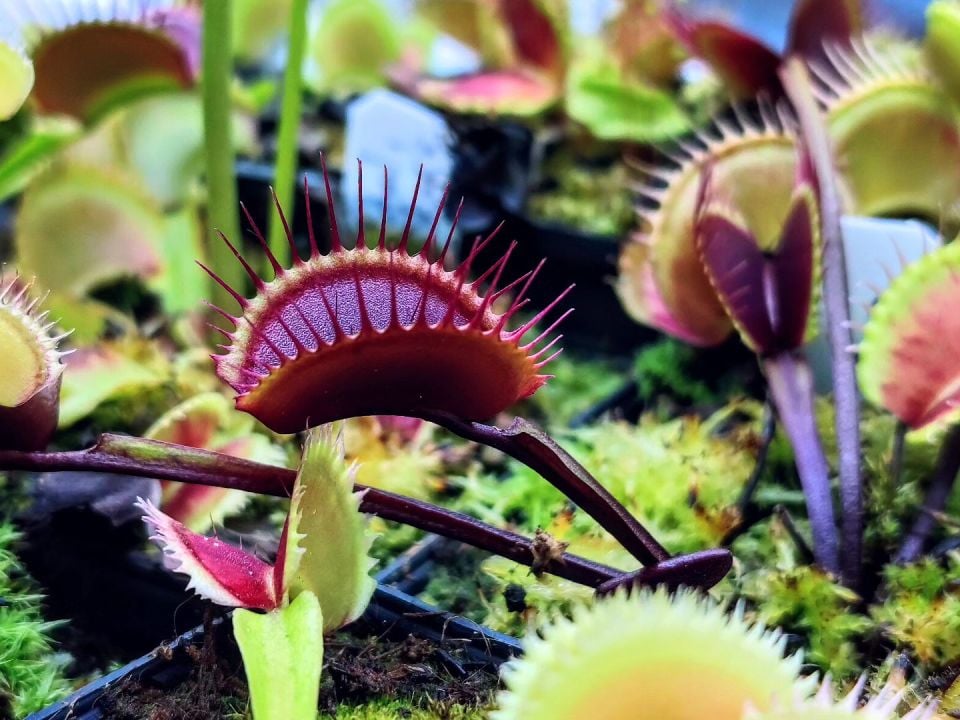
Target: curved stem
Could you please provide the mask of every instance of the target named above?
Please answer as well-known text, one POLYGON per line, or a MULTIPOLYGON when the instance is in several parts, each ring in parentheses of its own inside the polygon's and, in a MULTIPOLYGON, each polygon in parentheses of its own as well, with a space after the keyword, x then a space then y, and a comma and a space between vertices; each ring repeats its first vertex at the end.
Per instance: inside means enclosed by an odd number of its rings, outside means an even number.
POLYGON ((897 563, 904 564, 917 560, 923 552, 926 541, 936 525, 935 514, 943 510, 953 489, 960 467, 960 425, 955 425, 946 436, 941 447, 933 474, 930 480, 921 510, 895 558, 897 563))
MULTIPOLYGON (((289 496, 296 474, 293 470, 254 462, 195 448, 125 436, 104 434, 93 447, 80 451, 49 452, 0 451, 0 470, 53 471, 84 470, 194 483, 282 497, 289 496)), ((493 527, 471 517, 413 499, 357 484, 355 489, 364 492, 360 510, 469 544, 527 566, 535 565, 545 571, 594 588, 622 575, 621 571, 566 553, 556 558, 545 557, 530 539, 509 531, 493 527)), ((639 584, 669 581, 697 587, 710 587, 702 584, 717 573, 702 573, 703 562, 692 561, 669 564, 656 573, 643 575, 636 580, 639 584)), ((729 552, 723 557, 710 557, 712 563, 729 563, 729 552)))
POLYGON ((809 75, 801 60, 791 57, 779 74, 798 117, 802 137, 813 164, 818 183, 823 245, 823 281, 827 331, 831 353, 833 380, 833 397, 836 410, 836 438, 838 447, 843 546, 843 580, 849 587, 857 588, 860 584, 864 514, 860 454, 860 399, 857 387, 855 361, 848 349, 853 343, 850 329, 849 296, 845 257, 840 224, 842 210, 836 185, 835 160, 821 112, 815 99, 809 75))
POLYGON ((463 420, 449 414, 425 411, 417 413, 418 417, 440 425, 463 438, 478 442, 501 451, 533 469, 591 516, 635 557, 645 565, 652 565, 670 559, 670 554, 623 505, 568 453, 540 429, 522 418, 518 418, 506 429, 463 420))
POLYGON ((829 477, 829 468, 821 444, 815 422, 812 375, 805 361, 790 353, 784 353, 763 360, 763 367, 769 384, 770 394, 778 413, 780 421, 793 447, 796 465, 803 489, 812 531, 815 558, 824 570, 838 575, 840 568, 837 530, 829 477))
MULTIPOLYGON (((281 112, 277 142, 274 187, 280 208, 290 208, 292 214, 294 205, 293 198, 297 160, 297 150, 302 104, 302 83, 301 74, 306 46, 308 0, 293 0, 289 21, 289 40, 287 48, 287 63, 283 76, 281 112)), ((269 245, 274 255, 285 268, 289 265, 291 251, 279 213, 271 213, 269 221, 269 245)))

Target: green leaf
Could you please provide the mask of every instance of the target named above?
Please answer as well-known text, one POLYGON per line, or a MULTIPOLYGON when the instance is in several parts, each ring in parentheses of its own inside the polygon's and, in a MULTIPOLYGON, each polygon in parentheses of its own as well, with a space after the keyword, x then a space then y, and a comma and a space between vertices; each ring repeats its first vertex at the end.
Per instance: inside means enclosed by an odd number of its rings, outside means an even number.
POLYGON ((65 370, 62 383, 59 428, 66 428, 89 415, 104 402, 124 396, 143 393, 168 381, 168 373, 161 356, 155 355, 150 346, 136 342, 126 343, 104 343, 95 347, 81 349, 67 357, 65 370))
POLYGON ((568 80, 566 102, 568 115, 586 126, 594 136, 607 140, 623 140, 643 142, 660 141, 682 134, 690 129, 690 121, 670 93, 639 81, 626 79, 610 58, 595 50, 584 54, 572 64, 568 80))
POLYGON ((11 142, 0 157, 0 202, 23 190, 33 177, 43 170, 62 148, 78 137, 81 129, 79 124, 66 118, 47 118, 38 120, 28 134, 11 142))
POLYGON ((28 58, 18 49, 4 42, 0 42, 0 121, 8 119, 14 115, 21 107, 32 89, 34 82, 34 67, 28 58))
POLYGON ((960 4, 954 0, 937 0, 928 6, 926 13, 927 25, 927 34, 925 40, 925 49, 936 74, 954 101, 960 101, 960 4))
POLYGON ((20 270, 26 274, 33 274, 42 285, 67 295, 82 296, 95 287, 123 277, 132 276, 147 278, 156 277, 163 270, 164 218, 154 200, 125 173, 72 164, 45 173, 34 180, 24 194, 15 225, 15 238, 20 270))
POLYGON ((149 280, 149 287, 160 296, 164 309, 171 314, 187 313, 199 307, 208 296, 208 284, 203 274, 196 271, 195 258, 203 257, 202 240, 204 229, 197 210, 189 205, 163 216, 163 240, 160 250, 163 259, 159 274, 149 280))
POLYGON ((298 538, 303 555, 291 588, 291 597, 307 590, 316 595, 323 609, 325 630, 336 629, 359 617, 367 606, 376 584, 369 572, 374 562, 368 555, 372 539, 365 517, 358 512, 360 496, 353 492, 354 469, 345 464, 342 437, 335 437, 333 427, 328 425, 311 432, 306 443, 291 502, 289 531, 290 538, 298 538))
POLYGON ((249 688, 254 720, 312 720, 316 718, 320 679, 323 662, 323 629, 324 621, 320 603, 313 593, 303 592, 288 606, 263 614, 241 609, 234 612, 233 619, 234 633, 242 655, 249 688))
POLYGON ((348 92, 363 91, 386 84, 385 68, 400 57, 401 42, 397 23, 380 0, 338 0, 327 5, 311 42, 309 53, 311 60, 306 82, 317 92, 348 92))

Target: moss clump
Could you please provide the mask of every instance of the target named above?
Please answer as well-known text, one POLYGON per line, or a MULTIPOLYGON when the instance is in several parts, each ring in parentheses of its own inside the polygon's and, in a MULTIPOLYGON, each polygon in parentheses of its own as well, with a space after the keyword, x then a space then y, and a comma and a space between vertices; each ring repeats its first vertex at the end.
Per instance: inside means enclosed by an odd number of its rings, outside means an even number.
MULTIPOLYGON (((564 446, 620 500, 673 553, 687 553, 715 546, 740 519, 736 503, 755 464, 761 408, 755 403, 736 403, 705 419, 690 416, 661 423, 648 415, 637 425, 614 421, 566 432, 562 438, 564 446)), ((501 527, 512 527, 530 536, 540 529, 568 546, 568 551, 624 569, 636 568, 637 562, 586 514, 569 506, 565 497, 530 469, 512 462, 503 480, 475 473, 455 481, 461 492, 452 502, 455 508, 501 527)), ((526 622, 545 610, 564 609, 585 599, 572 584, 546 577, 538 578, 501 560, 489 559, 482 568, 497 581, 494 594, 489 592, 471 608, 487 623, 500 630, 518 633, 526 622), (523 608, 502 596, 512 585, 520 588, 525 598, 523 608)))
POLYGON ((908 649, 917 660, 929 669, 940 669, 960 661, 960 554, 953 552, 941 563, 929 558, 907 566, 888 565, 884 571, 886 598, 881 605, 872 608, 872 617, 880 623, 885 634, 899 646, 908 649))
POLYGON ((780 627, 788 631, 800 633, 807 639, 805 659, 838 678, 849 678, 861 672, 860 657, 855 642, 874 625, 869 618, 856 612, 859 596, 814 567, 801 566, 788 570, 759 570, 750 576, 743 590, 743 596, 757 604, 757 618, 765 624, 780 627))
POLYGON ((20 537, 9 522, 0 522, 0 717, 23 717, 58 700, 67 694, 69 686, 63 675, 64 660, 54 655, 50 632, 58 624, 43 621, 40 609, 41 596, 37 593, 13 552, 13 547, 20 537))
POLYGON ((763 385, 758 383, 759 375, 754 357, 743 353, 740 348, 729 346, 712 349, 695 348, 668 337, 644 347, 636 356, 633 366, 633 376, 637 385, 638 395, 646 407, 668 416, 691 409, 701 410, 716 408, 736 398, 746 396, 760 396, 763 385))
POLYGON ((629 189, 626 167, 618 161, 604 168, 591 168, 575 165, 571 160, 558 158, 553 174, 555 185, 536 192, 530 198, 528 205, 531 215, 543 220, 599 235, 620 236, 630 228, 634 220, 633 198, 629 189))
MULTIPOLYGON (((922 503, 923 487, 933 472, 939 448, 939 438, 931 437, 924 433, 909 433, 905 439, 901 464, 898 470, 893 457, 897 422, 894 417, 871 408, 864 408, 860 427, 864 461, 866 522, 865 533, 865 550, 868 557, 889 557, 895 554, 922 503)), ((818 424, 829 462, 836 468, 837 458, 834 409, 831 400, 823 399, 817 404, 818 424)))
POLYGON ((665 394, 681 404, 700 406, 716 402, 719 398, 718 392, 710 387, 707 382, 691 372, 697 353, 697 349, 668 337, 645 348, 637 355, 634 366, 634 374, 638 387, 638 394, 645 402, 650 403, 665 394))

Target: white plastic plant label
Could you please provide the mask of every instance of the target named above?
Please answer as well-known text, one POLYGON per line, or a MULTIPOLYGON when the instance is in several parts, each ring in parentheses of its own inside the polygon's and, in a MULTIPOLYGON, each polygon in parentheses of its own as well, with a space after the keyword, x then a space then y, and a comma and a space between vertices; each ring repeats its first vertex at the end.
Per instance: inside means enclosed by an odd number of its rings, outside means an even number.
MULTIPOLYGON (((384 165, 389 171, 389 187, 387 215, 388 233, 399 234, 404 226, 422 163, 423 173, 416 210, 412 225, 414 238, 424 239, 429 231, 444 191, 451 178, 454 163, 451 148, 452 136, 445 119, 438 113, 406 97, 384 89, 377 89, 365 94, 347 108, 343 180, 341 194, 346 207, 355 209, 358 199, 358 159, 362 161, 364 214, 367 223, 378 225, 381 219, 384 188, 384 165)), ((449 228, 449 221, 442 218, 438 232, 442 232, 441 242, 449 228)), ((353 213, 346 213, 342 217, 354 217, 353 213)))

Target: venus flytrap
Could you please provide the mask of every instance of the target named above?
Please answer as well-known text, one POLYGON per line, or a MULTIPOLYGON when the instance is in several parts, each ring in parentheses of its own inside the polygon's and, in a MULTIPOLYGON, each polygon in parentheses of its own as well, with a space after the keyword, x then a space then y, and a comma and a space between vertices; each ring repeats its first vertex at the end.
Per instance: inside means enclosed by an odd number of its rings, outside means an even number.
POLYGON ((24 53, 13 45, 6 42, 0 41, 0 121, 6 120, 13 116, 24 103, 34 84, 34 71, 32 63, 24 53))
POLYGON ((813 680, 799 677, 803 661, 799 654, 785 656, 786 638, 780 632, 747 622, 740 607, 730 616, 712 600, 684 591, 672 597, 662 590, 630 598, 621 593, 588 607, 575 608, 572 619, 560 619, 544 629, 543 634, 526 639, 524 657, 509 662, 503 674, 507 690, 499 696, 495 720, 554 720, 558 718, 602 717, 608 720, 698 720, 707 717, 717 720, 740 720, 749 704, 764 711, 772 708, 776 698, 808 697, 813 689, 813 680))
POLYGON ((0 8, 0 26, 25 45, 34 67, 36 76, 31 95, 35 108, 43 114, 65 114, 87 121, 100 117, 107 109, 131 98, 176 88, 191 88, 197 79, 199 47, 199 14, 196 7, 181 0, 164 0, 158 3, 100 3, 95 0, 54 0, 48 3, 38 3, 31 0, 10 0, 0 8))
MULTIPOLYGON (((277 208, 292 253, 290 266, 281 265, 256 225, 250 222, 274 274, 270 280, 263 279, 227 239, 226 245, 255 290, 250 298, 243 284, 232 285, 216 273, 207 271, 240 308, 237 315, 218 309, 234 328, 220 331, 227 341, 214 359, 218 376, 235 390, 237 408, 255 417, 276 433, 292 433, 327 422, 365 415, 398 415, 431 421, 467 439, 498 449, 530 467, 593 518, 645 567, 628 573, 567 554, 543 561, 534 540, 409 497, 368 488, 363 501, 364 511, 460 541, 606 592, 625 586, 654 585, 712 587, 729 571, 733 558, 724 548, 673 557, 601 483, 542 430, 518 417, 507 428, 483 424, 532 394, 550 378, 541 371, 557 353, 553 331, 566 313, 542 330, 538 327, 568 292, 516 328, 509 325, 527 302, 525 297, 537 269, 503 285, 501 279, 513 247, 475 280, 469 280, 472 264, 492 238, 477 239, 464 260, 449 270, 447 261, 453 228, 439 251, 436 229, 445 204, 438 207, 431 232, 421 250, 412 253, 408 245, 417 192, 398 243, 387 243, 386 213, 381 222, 378 241, 368 247, 362 222, 356 240, 345 245, 338 226, 329 179, 325 178, 330 218, 330 251, 321 252, 308 210, 309 257, 301 257, 282 211, 277 208), (514 299, 504 310, 496 301, 509 293, 514 299)), ((58 470, 87 469, 286 496, 292 491, 291 471, 176 444, 107 435, 87 450, 51 453, 0 451, 0 468, 58 470)), ((364 216, 361 191, 358 217, 364 216)))
MULTIPOLYGON (((443 197, 422 250, 411 253, 408 245, 419 188, 419 179, 398 245, 387 244, 386 201, 376 245, 368 248, 363 222, 352 247, 345 247, 337 221, 329 178, 323 173, 330 214, 331 251, 322 254, 308 213, 310 257, 301 258, 279 203, 277 207, 291 251, 292 262, 286 267, 277 260, 256 224, 248 217, 272 268, 273 278, 265 281, 225 236, 224 240, 247 275, 255 291, 253 298, 203 266, 239 307, 239 315, 215 308, 235 329, 220 331, 227 339, 223 354, 213 356, 218 376, 235 390, 237 408, 249 413, 276 432, 289 433, 321 423, 363 415, 388 414, 418 417, 438 424, 465 438, 496 448, 530 466, 591 515, 646 566, 666 561, 671 555, 609 492, 542 430, 518 417, 507 429, 480 423, 536 392, 550 377, 540 372, 561 351, 553 349, 561 336, 548 339, 570 309, 540 332, 534 330, 569 293, 571 286, 521 326, 510 330, 508 324, 527 302, 525 296, 540 267, 504 285, 500 281, 516 243, 477 279, 467 282, 472 264, 500 228, 486 238, 477 238, 465 259, 451 271, 445 264, 460 212, 459 208, 439 255, 436 230, 447 198, 443 197), (498 311, 495 301, 513 290, 515 296, 506 310, 498 311)), ((364 217, 361 171, 358 216, 364 217)))
POLYGON ((558 718, 602 717, 606 720, 700 720, 707 717, 718 720, 929 720, 936 716, 936 703, 924 699, 902 714, 906 690, 889 680, 864 702, 865 676, 838 702, 834 685, 828 678, 820 682, 815 675, 803 675, 803 653, 787 654, 787 635, 747 619, 743 605, 727 609, 708 598, 683 590, 672 596, 661 590, 628 597, 622 592, 588 607, 575 607, 570 618, 560 618, 525 640, 524 655, 508 663, 503 673, 506 689, 498 697, 498 709, 490 716, 495 720, 554 720, 558 718))
POLYGON ((54 323, 47 321, 47 312, 39 312, 39 298, 29 296, 34 283, 25 281, 18 275, 5 278, 0 273, 0 347, 4 348, 0 356, 0 449, 11 448, 37 450, 44 448, 56 429, 59 407, 61 376, 64 368, 58 342, 65 336, 52 334, 54 323))
MULTIPOLYGON (((196 395, 179 404, 160 417, 144 434, 145 438, 192 447, 210 449, 236 457, 249 459, 282 466, 286 458, 283 450, 264 435, 254 432, 254 420, 233 409, 228 399, 220 393, 208 392, 196 395)), ((164 512, 196 532, 205 532, 212 524, 221 522, 225 516, 239 511, 251 496, 249 494, 224 488, 185 483, 162 482, 162 507, 164 512)))
POLYGON ((935 514, 943 509, 952 491, 960 464, 960 427, 957 410, 960 399, 960 373, 956 364, 957 350, 960 346, 960 325, 951 310, 954 298, 960 290, 960 246, 955 242, 932 252, 907 268, 880 297, 873 309, 860 345, 857 369, 860 388, 868 401, 889 411, 910 429, 949 426, 921 511, 897 554, 899 562, 911 562, 919 557, 930 534, 936 526, 935 514))
POLYGON ((344 463, 342 441, 329 426, 313 431, 306 441, 275 563, 271 566, 253 555, 213 537, 199 535, 162 513, 148 501, 140 501, 146 522, 176 570, 190 576, 190 587, 203 597, 222 605, 238 608, 234 613, 234 632, 243 655, 255 720, 311 720, 315 717, 323 659, 323 634, 340 628, 359 617, 370 601, 376 582, 368 575, 373 563, 368 554, 372 537, 359 510, 360 496, 353 492, 353 469, 344 463))
POLYGON ((762 228, 750 225, 748 218, 730 197, 730 190, 714 183, 709 166, 702 182, 696 209, 695 232, 700 261, 720 303, 745 344, 759 356, 781 422, 794 448, 797 468, 803 486, 812 527, 816 560, 829 572, 839 572, 839 551, 827 464, 815 424, 812 375, 800 351, 808 335, 809 316, 816 297, 820 262, 820 221, 814 176, 802 147, 796 162, 796 180, 788 205, 775 234, 764 236, 762 228))

